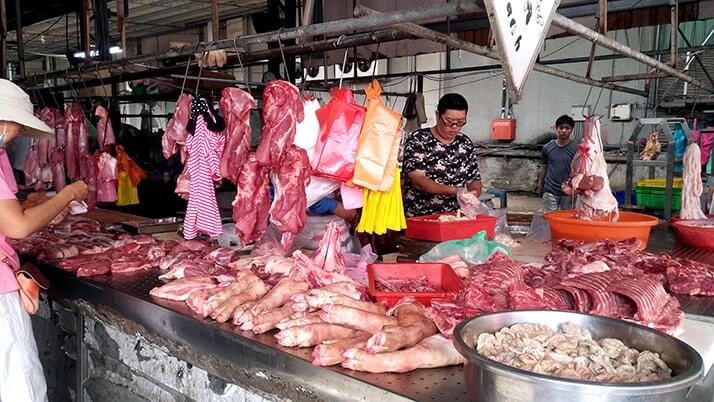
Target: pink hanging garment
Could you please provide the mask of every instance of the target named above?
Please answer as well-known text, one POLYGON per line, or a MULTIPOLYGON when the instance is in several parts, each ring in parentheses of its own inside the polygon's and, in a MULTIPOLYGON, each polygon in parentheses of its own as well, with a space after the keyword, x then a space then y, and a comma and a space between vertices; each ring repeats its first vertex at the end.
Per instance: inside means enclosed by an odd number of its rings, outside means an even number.
POLYGON ((112 145, 116 143, 115 137, 112 125, 109 116, 108 110, 101 106, 97 106, 95 111, 95 115, 99 117, 99 121, 97 125, 97 137, 98 145, 99 149, 104 149, 104 147, 112 145))
MULTIPOLYGON (((225 137, 219 132, 212 131, 204 118, 213 118, 204 99, 197 99, 192 102, 192 120, 195 120, 195 129, 193 134, 187 134, 186 141, 186 146, 188 153, 187 166, 190 177, 188 203, 183 228, 185 239, 193 239, 200 233, 210 236, 219 236, 222 232, 222 224, 215 193, 214 182, 221 179, 220 172, 220 161, 225 144, 225 137)), ((216 121, 210 121, 210 125, 216 125, 216 121)))
POLYGON ((100 154, 98 164, 98 175, 97 180, 98 184, 97 191, 97 201, 104 203, 115 203, 117 200, 117 182, 118 178, 117 171, 117 160, 108 153, 104 152, 100 154))
POLYGON ((5 182, 13 193, 17 193, 18 191, 17 183, 16 183, 12 167, 5 149, 0 148, 0 174, 3 177, 5 182))

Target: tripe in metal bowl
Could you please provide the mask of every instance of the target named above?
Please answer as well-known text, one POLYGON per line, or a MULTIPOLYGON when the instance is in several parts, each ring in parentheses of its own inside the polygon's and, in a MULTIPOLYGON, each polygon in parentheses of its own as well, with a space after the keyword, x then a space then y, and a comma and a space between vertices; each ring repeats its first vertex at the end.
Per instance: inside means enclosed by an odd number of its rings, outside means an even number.
POLYGON ((454 340, 457 350, 465 356, 468 361, 464 370, 468 392, 472 401, 506 402, 615 401, 642 402, 685 401, 689 389, 699 381, 703 372, 702 357, 686 343, 656 330, 621 320, 572 312, 530 310, 494 313, 471 318, 459 324, 454 331, 454 340), (671 370, 671 378, 655 381, 626 383, 597 382, 555 377, 515 368, 488 358, 477 352, 475 348, 478 337, 484 333, 494 333, 518 323, 542 324, 556 330, 567 321, 588 330, 594 339, 612 338, 620 340, 630 348, 657 353, 671 370))

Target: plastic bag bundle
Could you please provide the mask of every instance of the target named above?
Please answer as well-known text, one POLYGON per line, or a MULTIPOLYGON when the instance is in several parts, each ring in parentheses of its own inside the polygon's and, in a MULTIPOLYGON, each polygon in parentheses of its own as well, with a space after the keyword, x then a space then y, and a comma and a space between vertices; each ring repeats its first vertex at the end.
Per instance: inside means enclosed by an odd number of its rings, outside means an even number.
POLYGON ((354 174, 352 182, 357 185, 375 191, 389 191, 393 181, 392 174, 397 163, 402 131, 402 116, 385 106, 381 99, 381 86, 375 79, 365 90, 369 102, 360 134, 354 174))
POLYGON ((501 252, 511 257, 511 249, 499 243, 492 241, 486 240, 486 231, 481 231, 469 239, 452 240, 440 243, 419 258, 419 262, 433 262, 454 256, 458 256, 464 261, 470 265, 474 265, 481 264, 487 261, 490 256, 497 252, 501 252))
POLYGON ((349 88, 336 88, 331 90, 332 98, 328 104, 315 112, 320 128, 319 134, 311 163, 314 175, 326 177, 339 181, 348 181, 352 179, 354 174, 354 166, 361 127, 365 116, 366 109, 354 103, 354 96, 349 88))
POLYGON ((396 167, 393 178, 393 184, 389 192, 374 191, 367 189, 363 189, 363 206, 361 218, 357 228, 358 232, 382 235, 386 234, 387 230, 400 231, 406 228, 406 220, 404 212, 401 190, 400 173, 396 167))

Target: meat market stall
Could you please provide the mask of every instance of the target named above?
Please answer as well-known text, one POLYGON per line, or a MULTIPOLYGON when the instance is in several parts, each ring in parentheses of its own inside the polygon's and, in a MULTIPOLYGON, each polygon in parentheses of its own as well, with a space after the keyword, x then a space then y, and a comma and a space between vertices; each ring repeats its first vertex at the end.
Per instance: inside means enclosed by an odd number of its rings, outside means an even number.
MULTIPOLYGON (((48 327, 47 322, 57 322, 64 333, 63 355, 65 360, 71 355, 74 368, 65 373, 49 373, 49 386, 60 387, 59 375, 64 376, 68 394, 79 387, 95 397, 102 384, 101 376, 126 376, 126 382, 156 388, 160 394, 168 389, 203 400, 232 400, 236 395, 275 400, 469 400, 463 369, 459 366, 433 369, 421 369, 399 374, 371 374, 339 368, 317 367, 311 364, 311 348, 296 349, 281 346, 272 332, 256 335, 250 331, 242 331, 229 322, 224 324, 198 316, 183 302, 158 299, 148 293, 163 282, 157 278, 164 272, 158 269, 144 270, 125 276, 114 274, 77 278, 75 274, 58 269, 53 262, 42 265, 53 285, 34 324, 42 328, 48 327)), ((701 304, 705 297, 681 298, 687 317, 683 322, 683 334, 679 337, 691 345, 702 355, 707 373, 714 362, 714 349, 708 339, 713 311, 706 309, 696 310, 690 317, 686 300, 701 304)), ((89 215, 105 223, 109 223, 138 218, 104 211, 98 211, 89 215)), ((48 350, 56 340, 39 338, 42 358, 57 359, 58 350, 48 350)), ((692 390, 691 395, 711 395, 712 376, 708 375, 705 382, 692 390)), ((671 244, 665 236, 666 232, 655 231, 652 243, 671 244)), ((545 247, 529 247, 525 241, 526 254, 546 253, 545 247)), ((680 248, 674 248, 678 252, 686 252, 680 248)), ((59 336, 55 332, 47 338, 59 336)))

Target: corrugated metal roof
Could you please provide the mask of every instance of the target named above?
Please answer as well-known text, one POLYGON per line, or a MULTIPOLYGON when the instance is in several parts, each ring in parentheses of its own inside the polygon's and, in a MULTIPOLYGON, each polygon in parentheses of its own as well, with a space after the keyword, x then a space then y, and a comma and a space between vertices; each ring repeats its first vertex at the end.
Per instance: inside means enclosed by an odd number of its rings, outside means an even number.
MULTIPOLYGON (((129 15, 127 19, 127 39, 136 39, 154 36, 179 31, 189 30, 210 21, 211 9, 211 0, 129 0, 129 15)), ((32 54, 65 54, 68 46, 72 49, 78 49, 79 25, 76 15, 72 14, 68 16, 60 16, 32 25, 24 27, 23 32, 26 56, 29 58, 32 54)), ((266 0, 220 0, 219 5, 219 16, 221 20, 236 18, 265 10, 266 0)), ((118 40, 117 17, 113 14, 110 18, 110 31, 112 40, 118 40)), ((114 14, 116 11, 116 1, 109 1, 109 8, 114 14)), ((10 32, 7 38, 11 41, 15 41, 15 32, 10 32)))

